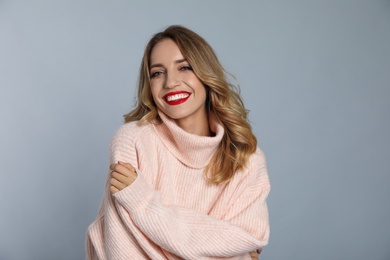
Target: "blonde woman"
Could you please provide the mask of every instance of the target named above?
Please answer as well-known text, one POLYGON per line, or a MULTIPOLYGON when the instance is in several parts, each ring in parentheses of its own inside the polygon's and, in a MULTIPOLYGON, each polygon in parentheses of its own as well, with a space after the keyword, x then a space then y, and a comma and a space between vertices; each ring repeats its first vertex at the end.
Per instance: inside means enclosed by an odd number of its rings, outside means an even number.
POLYGON ((137 103, 135 109, 125 116, 125 122, 114 135, 111 146, 110 169, 103 201, 97 219, 88 227, 87 240, 87 259, 94 259, 247 259, 256 258, 268 241, 269 231, 268 211, 266 201, 270 188, 264 155, 257 145, 257 141, 247 120, 247 112, 239 95, 227 81, 225 72, 212 49, 204 39, 189 29, 179 26, 172 26, 153 36, 146 47, 140 70, 137 103))

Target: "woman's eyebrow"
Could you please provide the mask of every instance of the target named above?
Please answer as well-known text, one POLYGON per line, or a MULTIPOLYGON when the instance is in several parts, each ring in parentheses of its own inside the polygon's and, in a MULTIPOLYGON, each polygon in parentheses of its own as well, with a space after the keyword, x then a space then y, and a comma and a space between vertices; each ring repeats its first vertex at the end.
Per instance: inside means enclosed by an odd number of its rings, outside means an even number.
POLYGON ((188 61, 184 58, 183 59, 175 60, 174 63, 176 64, 188 61))
POLYGON ((162 67, 164 66, 160 63, 156 63, 158 64, 153 64, 150 66, 150 70, 151 69, 155 67, 162 67))
MULTIPOLYGON (((164 67, 163 64, 159 63, 155 63, 157 64, 153 64, 150 66, 150 70, 151 69, 155 67, 164 67)), ((175 64, 179 64, 180 63, 188 61, 184 58, 183 59, 179 59, 174 61, 175 64)))

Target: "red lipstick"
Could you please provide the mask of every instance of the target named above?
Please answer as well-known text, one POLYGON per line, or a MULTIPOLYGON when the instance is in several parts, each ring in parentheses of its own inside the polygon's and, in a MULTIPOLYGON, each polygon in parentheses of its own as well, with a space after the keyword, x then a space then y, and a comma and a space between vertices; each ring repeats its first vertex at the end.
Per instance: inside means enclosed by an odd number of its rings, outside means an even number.
POLYGON ((182 91, 178 91, 174 92, 170 92, 166 94, 163 96, 163 100, 169 105, 173 105, 172 106, 181 104, 185 102, 189 98, 191 94, 190 92, 182 91))

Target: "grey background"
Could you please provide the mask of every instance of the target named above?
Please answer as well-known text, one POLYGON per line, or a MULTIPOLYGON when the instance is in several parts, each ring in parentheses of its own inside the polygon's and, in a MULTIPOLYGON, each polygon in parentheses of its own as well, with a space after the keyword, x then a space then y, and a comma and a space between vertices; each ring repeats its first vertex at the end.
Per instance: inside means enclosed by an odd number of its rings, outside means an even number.
POLYGON ((271 225, 271 242, 261 255, 261 259, 277 260, 284 259, 357 259, 390 260, 390 119, 390 1, 335 0, 327 1, 143 1, 4 1, 0 2, 0 225, 0 259, 84 259, 85 228, 93 221, 99 206, 107 171, 109 143, 112 135, 122 122, 122 115, 128 112, 133 103, 137 74, 144 46, 152 34, 171 24, 182 24, 198 32, 213 46, 225 67, 237 77, 260 146, 266 152, 272 187, 269 202, 271 225))

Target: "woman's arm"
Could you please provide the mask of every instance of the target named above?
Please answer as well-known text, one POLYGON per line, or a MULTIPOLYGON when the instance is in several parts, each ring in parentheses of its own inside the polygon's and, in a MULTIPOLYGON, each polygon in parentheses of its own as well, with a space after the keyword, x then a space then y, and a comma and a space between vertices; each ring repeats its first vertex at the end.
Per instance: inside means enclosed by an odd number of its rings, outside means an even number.
MULTIPOLYGON (((138 235, 143 238, 138 242, 144 250, 148 249, 147 240, 174 254, 187 259, 199 259, 217 256, 223 257, 246 256, 245 259, 250 259, 249 253, 260 249, 267 244, 269 235, 268 212, 266 200, 270 187, 264 157, 262 153, 257 152, 255 162, 250 165, 251 178, 246 178, 246 186, 241 188, 233 204, 229 206, 224 215, 217 218, 189 209, 172 205, 164 205, 160 199, 160 193, 152 188, 145 180, 141 172, 130 186, 113 195, 107 194, 114 208, 107 208, 106 212, 117 215, 122 227, 127 230, 119 231, 128 233, 129 239, 140 239, 138 235)), ((136 147, 137 136, 143 133, 133 125, 126 124, 119 129, 112 140, 110 157, 111 164, 120 161, 127 162, 138 168, 138 159, 136 147)), ((110 222, 112 217, 108 216, 105 223, 106 229, 111 232, 118 232, 110 229, 116 225, 110 222)), ((110 193, 109 186, 105 192, 110 193)))
MULTIPOLYGON (((231 257, 246 254, 261 248, 267 244, 268 238, 268 213, 265 200, 269 191, 268 177, 264 167, 256 169, 259 171, 254 179, 248 181, 248 185, 237 201, 227 212, 224 220, 217 219, 193 210, 172 205, 165 205, 160 201, 159 193, 149 186, 140 172, 134 182, 113 195, 114 199, 123 210, 118 211, 123 222, 132 221, 148 237, 155 243, 170 252, 184 258, 197 259, 204 257, 231 257), (244 230, 240 225, 252 226, 253 233, 244 230)), ((125 167, 118 167, 123 171, 125 167)))

